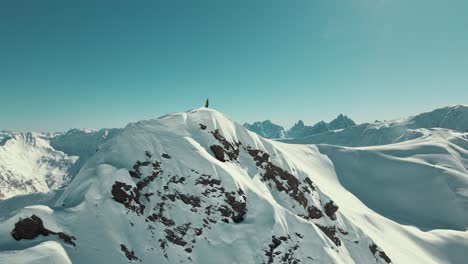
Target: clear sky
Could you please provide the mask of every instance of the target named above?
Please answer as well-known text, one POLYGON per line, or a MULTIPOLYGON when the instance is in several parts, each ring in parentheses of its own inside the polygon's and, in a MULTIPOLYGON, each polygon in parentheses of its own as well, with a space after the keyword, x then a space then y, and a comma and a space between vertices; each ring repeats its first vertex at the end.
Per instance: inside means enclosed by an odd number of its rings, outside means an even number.
POLYGON ((268 119, 288 127, 301 118, 308 124, 331 119, 340 113, 346 114, 358 122, 398 118, 446 105, 468 103, 468 1, 412 0, 263 0, 131 1, 116 0, 42 1, 2 0, 0 7, 0 130, 65 130, 72 127, 85 128, 122 127, 132 121, 157 117, 167 113, 185 110, 201 106, 206 97, 210 98, 212 106, 242 123, 268 119))

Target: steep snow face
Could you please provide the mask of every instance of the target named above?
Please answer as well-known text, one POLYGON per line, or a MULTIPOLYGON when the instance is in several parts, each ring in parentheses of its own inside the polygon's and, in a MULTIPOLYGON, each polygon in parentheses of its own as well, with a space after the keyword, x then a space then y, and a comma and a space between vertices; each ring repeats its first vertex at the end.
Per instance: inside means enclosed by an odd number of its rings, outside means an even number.
POLYGON ((87 162, 66 189, 53 195, 44 196, 39 200, 35 196, 10 199, 0 206, 0 211, 9 217, 0 220, 0 248, 8 250, 7 257, 33 252, 34 246, 47 241, 59 241, 67 256, 56 253, 58 259, 69 259, 74 263, 127 263, 132 261, 146 263, 305 263, 313 261, 321 263, 389 263, 392 257, 386 254, 384 248, 355 223, 355 219, 342 214, 340 207, 314 183, 314 178, 333 174, 328 160, 313 147, 307 146, 286 145, 260 138, 215 110, 197 109, 189 112, 172 114, 158 119, 129 124, 120 134, 107 142, 87 162), (27 220, 42 226, 34 231, 22 232, 19 217, 41 220, 27 220), (72 236, 73 245, 61 237, 40 235, 44 228, 72 236), (14 226, 19 241, 14 241, 10 233, 14 226), (42 206, 31 206, 41 200, 42 206))
POLYGON ((246 128, 253 132, 254 132, 261 136, 265 138, 275 139, 284 138, 285 136, 285 131, 283 127, 275 124, 273 123, 269 120, 266 120, 262 122, 256 122, 252 124, 245 123, 244 126, 246 128))
POLYGON ((330 131, 301 138, 291 139, 284 139, 283 142, 297 144, 325 144, 347 146, 355 147, 360 146, 367 146, 393 144, 422 137, 429 136, 432 128, 445 128, 464 133, 468 132, 468 107, 463 105, 456 105, 458 106, 440 108, 430 112, 421 114, 416 116, 398 120, 362 124, 339 130, 330 131))
POLYGON ((0 199, 8 198, 14 195, 31 193, 32 192, 46 192, 60 187, 66 182, 68 169, 74 164, 78 157, 68 156, 62 152, 57 151, 52 148, 47 141, 37 135, 32 133, 14 134, 11 133, 4 138, 3 142, 0 146, 0 199))
POLYGON ((341 184, 372 209, 384 216, 400 223, 415 226, 423 230, 445 229, 460 230, 465 231, 468 227, 468 136, 464 134, 444 129, 432 129, 428 135, 417 139, 391 145, 354 148, 349 148, 327 145, 319 145, 319 150, 330 158, 334 165, 341 184))

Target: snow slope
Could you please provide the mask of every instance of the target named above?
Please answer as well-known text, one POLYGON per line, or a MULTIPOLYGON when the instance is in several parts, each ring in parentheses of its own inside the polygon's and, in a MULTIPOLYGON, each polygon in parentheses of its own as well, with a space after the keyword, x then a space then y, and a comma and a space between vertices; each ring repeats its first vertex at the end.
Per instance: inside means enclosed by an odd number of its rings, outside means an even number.
MULTIPOLYGON (((406 228, 402 231, 388 233, 388 241, 399 241, 401 235, 411 238, 430 255, 436 263, 465 263, 467 255, 468 215, 468 134, 444 129, 431 129, 429 134, 416 139, 389 145, 352 148, 328 145, 318 145, 320 152, 328 156, 333 164, 338 180, 342 186, 375 212, 399 225, 406 228), (447 254, 444 258, 440 258, 440 254, 447 254)), ((402 263, 412 263, 413 259, 409 258, 402 263)), ((342 201, 331 195, 337 203, 347 201, 342 201)), ((371 220, 369 224, 375 224, 375 220, 371 220)), ((385 230, 393 230, 388 225, 385 230)), ((345 204, 344 211, 348 208, 345 204)))
MULTIPOLYGON (((53 193, 19 196, 0 202, 0 263, 9 263, 13 258, 26 264, 33 258, 38 263, 126 263, 334 263, 385 263, 390 261, 394 263, 464 263, 468 249, 464 201, 466 172, 465 135, 455 134, 450 155, 439 149, 431 150, 433 145, 393 149, 350 150, 350 155, 341 154, 349 150, 341 147, 286 144, 261 138, 215 110, 196 109, 191 111, 168 115, 158 119, 131 123, 90 157, 68 186, 53 193), (428 214, 436 213, 433 220, 399 218, 390 207, 396 204, 403 205, 406 196, 411 199, 411 187, 419 184, 436 188, 418 189, 424 197, 436 197, 427 201, 435 206, 428 214), (15 241, 10 233, 20 234, 21 219, 39 219, 48 232, 68 234, 63 241, 57 234, 15 241), (391 187, 409 185, 402 193, 391 189, 377 196, 372 184, 379 180, 391 187), (447 175, 428 175, 429 183, 423 183, 426 171, 431 171, 430 162, 437 172, 447 171, 447 175), (360 178, 365 168, 376 167, 360 178), (395 172, 389 171, 387 165, 398 166, 395 172), (408 176, 391 179, 392 173, 408 176), (440 219, 444 213, 451 214, 449 219, 440 219), (362 178, 370 182, 359 187, 362 178), (376 178, 379 171, 383 172, 382 179, 376 178), (379 204, 371 204, 376 200, 384 200, 379 204), (367 154, 354 160, 362 152, 367 154), (445 180, 450 187, 443 186, 445 180)), ((418 206, 419 202, 407 206, 418 206)))
POLYGON ((325 144, 347 146, 366 146, 392 144, 425 136, 431 133, 428 129, 435 128, 445 128, 463 133, 468 132, 468 106, 464 105, 453 106, 440 108, 430 112, 424 113, 411 117, 397 120, 362 124, 339 130, 329 131, 302 138, 290 139, 282 140, 283 142, 297 144, 325 144))
POLYGON ((424 230, 444 229, 467 230, 468 223, 468 135, 444 129, 433 129, 430 134, 417 139, 390 145, 352 148, 327 145, 318 145, 320 152, 327 155, 333 163, 342 185, 349 190, 368 206, 382 215, 401 223, 415 226, 424 230))
POLYGON ((86 160, 96 152, 100 146, 119 133, 120 129, 104 129, 96 131, 73 129, 65 133, 16 133, 4 131, 0 131, 0 199, 8 198, 15 195, 32 193, 37 192, 47 192, 61 187, 69 181, 79 170, 86 160))
POLYGON ((45 192, 59 188, 67 181, 67 176, 69 168, 75 163, 77 157, 67 155, 50 147, 49 143, 36 134, 32 133, 25 133, 15 134, 11 133, 4 138, 3 142, 0 146, 0 199, 8 198, 15 195, 36 192, 45 192))
POLYGON ((121 129, 113 128, 115 129, 101 129, 96 131, 92 130, 78 129, 71 129, 65 133, 49 138, 50 145, 55 149, 63 152, 70 156, 79 156, 78 160, 70 170, 69 173, 72 177, 79 171, 85 162, 99 150, 99 147, 120 133, 121 129))

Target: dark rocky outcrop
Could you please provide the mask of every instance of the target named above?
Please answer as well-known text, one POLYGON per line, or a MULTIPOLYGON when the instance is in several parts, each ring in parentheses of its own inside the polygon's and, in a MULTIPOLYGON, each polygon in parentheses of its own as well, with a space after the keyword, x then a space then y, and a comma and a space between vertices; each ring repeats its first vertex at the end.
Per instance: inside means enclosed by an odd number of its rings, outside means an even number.
POLYGON ((333 242, 336 246, 340 246, 341 245, 341 241, 336 235, 336 230, 335 226, 324 226, 317 224, 315 225, 333 242))
MULTIPOLYGON (((141 178, 141 174, 140 169, 142 167, 147 166, 151 163, 148 161, 142 162, 137 160, 133 167, 133 170, 129 171, 130 176, 134 178, 141 178)), ((150 155, 149 152, 146 152, 146 155, 150 155)))
POLYGON ((339 208, 333 201, 329 201, 329 202, 325 204, 325 212, 328 217, 333 220, 336 220, 336 217, 335 213, 337 212, 339 208))
MULTIPOLYGON (((299 240, 293 241, 293 239, 289 236, 279 236, 281 237, 272 236, 271 242, 268 246, 268 249, 264 250, 267 260, 263 263, 273 264, 271 263, 293 264, 297 264, 301 262, 300 260, 295 257, 295 250, 299 249, 302 238, 298 236, 299 240), (283 251, 277 250, 278 247, 283 244, 285 245, 282 248, 283 251)), ((307 257, 311 260, 313 258, 307 257)))
POLYGON ((224 194, 226 198, 225 201, 229 204, 233 211, 230 214, 232 221, 236 223, 239 223, 243 221, 247 211, 246 197, 242 189, 238 189, 238 194, 242 197, 242 201, 237 201, 236 196, 232 193, 225 192, 224 194))
POLYGON ((71 245, 76 246, 75 242, 73 241, 77 239, 73 236, 68 235, 62 232, 55 232, 45 228, 42 219, 35 215, 28 218, 22 219, 15 223, 15 226, 11 233, 12 237, 18 241, 23 239, 30 240, 34 239, 40 235, 44 236, 55 235, 57 236, 65 242, 71 245))
POLYGON ((309 220, 312 219, 318 219, 322 217, 323 215, 322 211, 316 207, 314 206, 310 206, 306 209, 307 213, 308 214, 304 214, 300 215, 302 217, 309 220))
POLYGON ((135 255, 134 251, 130 251, 125 245, 121 244, 120 243, 120 248, 123 253, 124 251, 124 253, 128 260, 132 261, 134 260, 136 261, 141 260, 135 255))
POLYGON ((145 166, 152 164, 153 170, 152 169, 152 174, 137 182, 137 186, 140 191, 144 189, 148 184, 155 180, 156 177, 162 172, 161 167, 161 163, 157 161, 155 161, 152 163, 148 161, 145 166))
MULTIPOLYGON (((272 240, 270 245, 269 243, 269 250, 264 252, 266 253, 265 254, 268 258, 268 262, 266 263, 273 263, 274 259, 273 259, 275 254, 274 251, 278 246, 282 243, 280 239, 279 239, 274 236, 272 236, 272 240)), ((280 237, 283 238, 285 237, 280 237)))
MULTIPOLYGON (((195 170, 191 169, 189 174, 182 177, 175 174, 164 174, 161 162, 149 160, 151 156, 147 156, 148 160, 144 162, 136 162, 133 170, 139 177, 135 187, 121 182, 114 182, 112 193, 114 200, 125 205, 130 210, 140 215, 144 215, 147 229, 158 242, 163 254, 167 258, 168 248, 173 246, 182 247, 186 253, 192 253, 197 240, 203 233, 205 229, 211 229, 213 224, 223 222, 228 224, 233 223, 239 223, 243 221, 247 212, 246 195, 242 189, 226 190, 221 180, 195 170), (188 206, 189 210, 201 218, 202 224, 198 226, 193 226, 189 223, 180 225, 180 219, 171 218, 171 211, 179 209, 186 211, 188 206), (158 189, 148 193, 144 193, 144 189, 154 183, 158 185, 158 189), (194 187, 193 192, 187 193, 182 192, 183 186, 188 184, 194 187), (148 169, 142 170, 145 166, 152 166, 152 170, 148 174, 148 169), (163 228, 163 234, 157 232, 158 228, 163 228), (147 206, 148 215, 144 214, 147 206), (145 204, 141 203, 143 198, 145 204), (203 197, 210 198, 205 200, 203 197)), ((224 156, 225 150, 221 147, 224 156)))
MULTIPOLYGON (((238 160, 239 152, 239 147, 241 144, 241 142, 236 142, 232 143, 228 141, 227 140, 220 132, 218 129, 213 132, 212 130, 211 133, 218 142, 222 144, 222 148, 224 152, 231 161, 235 161, 238 160)), ((218 147, 220 146, 216 145, 214 145, 218 147)), ((212 150, 214 153, 213 149, 212 150)))
POLYGON ((222 162, 226 162, 225 157, 224 150, 221 146, 217 145, 211 145, 210 148, 214 155, 216 159, 222 162))
POLYGON ((306 195, 311 193, 316 190, 312 182, 309 178, 305 178, 302 182, 295 176, 271 162, 269 154, 257 149, 253 149, 249 145, 246 150, 256 163, 256 166, 266 171, 262 175, 262 181, 272 182, 278 191, 287 193, 292 198, 304 209, 305 213, 299 216, 309 219, 317 219, 322 217, 322 212, 317 208, 309 204, 310 202, 306 195))
POLYGON ((378 256, 383 259, 386 263, 391 263, 391 260, 386 254, 383 250, 379 249, 377 245, 374 243, 370 245, 369 244, 369 249, 376 259, 377 261, 377 256, 378 256), (377 252, 379 254, 376 256, 377 252))
POLYGON ((128 209, 140 215, 143 214, 145 207, 140 200, 140 191, 136 188, 126 184, 122 182, 116 181, 112 187, 111 193, 114 200, 124 205, 128 209))

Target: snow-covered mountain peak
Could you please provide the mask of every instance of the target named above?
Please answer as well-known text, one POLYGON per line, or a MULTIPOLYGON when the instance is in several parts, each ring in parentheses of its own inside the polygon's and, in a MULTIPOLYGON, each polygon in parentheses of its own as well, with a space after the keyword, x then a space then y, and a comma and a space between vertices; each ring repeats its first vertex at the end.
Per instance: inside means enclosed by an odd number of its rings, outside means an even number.
POLYGON ((78 157, 69 156, 52 148, 47 140, 41 138, 39 134, 33 133, 21 133, 11 135, 4 139, 3 143, 0 147, 0 199, 8 198, 14 195, 35 192, 45 192, 59 188, 67 181, 68 169, 74 164, 78 157))
MULTIPOLYGON (((157 119, 131 123, 117 135, 102 145, 94 155, 90 157, 69 185, 46 204, 52 209, 47 212, 25 208, 20 213, 29 219, 20 223, 15 215, 6 221, 19 229, 23 224, 36 222, 42 230, 56 234, 62 230, 67 240, 62 241, 68 257, 75 263, 101 262, 124 263, 135 260, 147 263, 306 263, 312 259, 324 263, 389 263, 391 259, 378 244, 357 225, 339 210, 339 206, 313 182, 324 169, 316 165, 326 161, 315 148, 284 144, 264 139, 251 132, 216 110, 202 108, 168 115, 157 119), (306 156, 311 164, 303 163, 306 156)), ((4 239, 12 236, 1 234, 0 245, 13 242, 4 239)), ((15 239, 22 241, 21 230, 14 230, 15 239)), ((57 238, 39 237, 38 242, 57 238)), ((5 224, 0 224, 0 231, 8 229, 5 224)))
POLYGON ((218 129, 224 131, 226 138, 231 141, 235 140, 237 136, 236 134, 240 129, 246 131, 242 127, 223 114, 213 109, 205 108, 198 108, 189 111, 173 113, 161 117, 157 119, 145 120, 131 123, 123 129, 122 133, 127 134, 145 130, 149 132, 167 134, 172 134, 178 136, 188 136, 195 131, 199 131, 201 127, 206 126, 214 130, 218 129))

